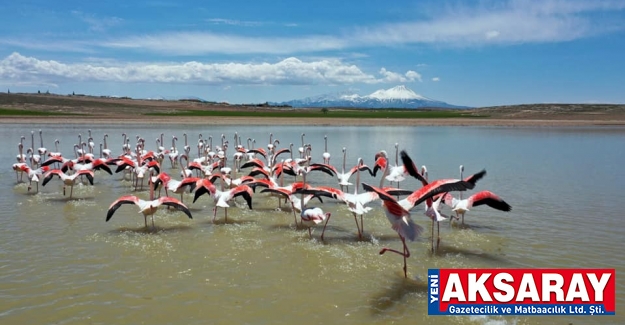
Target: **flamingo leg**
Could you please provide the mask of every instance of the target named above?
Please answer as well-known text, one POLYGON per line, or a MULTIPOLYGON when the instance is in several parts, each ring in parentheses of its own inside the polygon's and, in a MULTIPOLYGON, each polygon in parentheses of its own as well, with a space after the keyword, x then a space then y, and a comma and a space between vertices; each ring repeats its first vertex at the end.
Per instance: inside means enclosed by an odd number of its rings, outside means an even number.
POLYGON ((437 220, 436 224, 437 222, 437 241, 436 250, 438 251, 440 243, 440 224, 437 220))
POLYGON ((216 205, 213 209, 213 213, 214 213, 212 220, 213 224, 215 222, 216 216, 217 208, 216 205))
POLYGON ((228 212, 227 208, 224 208, 225 214, 225 223, 227 223, 227 210, 228 212))
POLYGON ((292 202, 291 203, 292 209, 294 217, 295 225, 296 229, 298 226, 297 216, 296 213, 295 208, 292 202))
POLYGON ((155 229, 154 219, 154 215, 152 213, 151 217, 152 223, 152 228, 155 229))
POLYGON ((463 211, 462 216, 462 218, 461 225, 464 226, 464 218, 465 214, 463 211))
POLYGON ((311 231, 312 227, 309 227, 308 230, 310 238, 312 239, 312 229, 311 231))
POLYGON ((327 215, 326 221, 323 228, 321 236, 320 235, 321 240, 324 240, 324 235, 326 228, 327 225, 331 216, 331 215, 329 212, 327 215))
POLYGON ((363 214, 361 214, 360 217, 361 221, 360 219, 360 229, 362 234, 364 234, 364 227, 363 214))
POLYGON ((435 250, 434 245, 434 219, 432 219, 431 232, 431 251, 433 255, 435 250))
POLYGON ((144 219, 145 227, 147 230, 148 227, 147 220, 147 216, 148 215, 144 214, 144 219))
POLYGON ((362 235, 359 222, 358 221, 357 216, 354 212, 353 214, 357 227, 359 240, 360 239, 362 239, 362 235))
POLYGON ((399 234, 400 239, 402 242, 403 247, 403 251, 401 252, 397 250, 389 248, 383 248, 378 254, 382 255, 387 251, 389 251, 397 254, 403 256, 404 260, 404 264, 403 268, 405 277, 407 278, 407 258, 410 257, 410 253, 407 246, 405 242, 405 238, 404 238, 400 235, 399 234))

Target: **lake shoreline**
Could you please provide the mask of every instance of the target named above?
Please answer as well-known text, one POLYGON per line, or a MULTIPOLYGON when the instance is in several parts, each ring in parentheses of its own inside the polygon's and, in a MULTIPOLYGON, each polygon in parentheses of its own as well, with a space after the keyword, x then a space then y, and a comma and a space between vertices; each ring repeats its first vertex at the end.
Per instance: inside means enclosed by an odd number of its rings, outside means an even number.
POLYGON ((155 124, 164 125, 168 124, 211 125, 280 125, 333 126, 460 126, 575 126, 625 126, 625 120, 615 119, 557 119, 553 118, 541 119, 504 119, 482 118, 438 118, 416 119, 379 119, 375 118, 365 119, 330 118, 294 118, 286 117, 282 118, 260 117, 214 117, 180 116, 171 117, 157 116, 133 116, 115 117, 109 115, 105 116, 8 116, 0 117, 0 124, 57 124, 62 123, 75 125, 82 124, 100 125, 105 124, 116 125, 139 124, 155 124))

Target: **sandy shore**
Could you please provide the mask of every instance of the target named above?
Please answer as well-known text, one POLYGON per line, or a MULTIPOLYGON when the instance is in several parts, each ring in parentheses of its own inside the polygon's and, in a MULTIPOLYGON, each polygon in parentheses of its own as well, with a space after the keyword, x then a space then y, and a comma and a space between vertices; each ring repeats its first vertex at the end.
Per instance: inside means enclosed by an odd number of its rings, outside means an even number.
POLYGON ((152 124, 178 124, 201 125, 281 125, 334 126, 346 125, 355 126, 625 126, 625 120, 617 119, 556 119, 552 118, 546 119, 508 119, 474 118, 419 119, 375 119, 315 118, 278 118, 256 117, 157 117, 153 116, 147 117, 128 117, 116 118, 108 115, 106 116, 92 116, 88 117, 66 116, 24 117, 0 117, 0 124, 77 124, 96 125, 103 124, 118 125, 147 123, 152 124))

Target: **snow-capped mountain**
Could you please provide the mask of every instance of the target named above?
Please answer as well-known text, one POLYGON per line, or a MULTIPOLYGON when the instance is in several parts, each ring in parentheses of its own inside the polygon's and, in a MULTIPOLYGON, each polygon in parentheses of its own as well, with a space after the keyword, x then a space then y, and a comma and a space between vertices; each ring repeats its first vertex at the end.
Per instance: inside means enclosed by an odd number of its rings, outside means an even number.
POLYGON ((461 108, 468 108, 468 107, 452 105, 444 102, 431 99, 420 95, 403 85, 387 89, 380 89, 368 95, 361 96, 352 92, 343 92, 332 94, 327 94, 279 103, 282 105, 289 105, 293 107, 346 107, 369 108, 461 108))

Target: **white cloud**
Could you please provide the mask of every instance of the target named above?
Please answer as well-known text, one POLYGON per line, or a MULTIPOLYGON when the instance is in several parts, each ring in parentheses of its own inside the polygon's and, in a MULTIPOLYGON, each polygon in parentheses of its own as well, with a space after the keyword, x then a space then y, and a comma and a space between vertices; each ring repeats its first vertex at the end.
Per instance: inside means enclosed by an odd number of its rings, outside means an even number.
POLYGON ((404 82, 421 80, 421 76, 412 70, 403 75, 383 68, 379 71, 381 77, 376 77, 361 70, 358 66, 337 60, 303 61, 293 57, 274 63, 203 63, 195 61, 180 63, 122 63, 98 59, 82 63, 63 63, 52 60, 40 60, 36 58, 23 56, 18 53, 13 53, 0 61, 0 80, 4 82, 48 83, 59 84, 65 82, 86 82, 91 81, 141 83, 172 83, 224 85, 233 84, 265 84, 314 85, 318 84, 337 85, 364 83, 368 84, 404 82))
POLYGON ((72 11, 72 14, 76 16, 81 20, 86 23, 90 26, 89 28, 91 31, 102 32, 106 30, 111 27, 113 27, 122 23, 123 19, 116 17, 97 17, 92 14, 88 14, 78 11, 72 11))
POLYGON ((434 77, 433 76, 432 81, 436 82, 440 81, 440 78, 438 77, 434 77))
MULTIPOLYGON (((625 23, 610 14, 625 10, 625 0, 598 0, 592 1, 570 0, 509 0, 503 3, 493 0, 482 0, 473 6, 461 5, 439 6, 429 10, 422 10, 419 16, 427 18, 396 23, 366 26, 340 30, 333 34, 306 34, 290 36, 252 36, 241 34, 198 31, 174 31, 150 34, 127 34, 117 37, 71 41, 66 39, 26 37, 18 39, 0 39, 0 44, 9 44, 22 48, 58 50, 60 43, 68 51, 99 51, 103 48, 169 55, 246 54, 276 54, 281 55, 308 54, 332 51, 352 51, 383 46, 400 46, 408 44, 420 44, 457 47, 555 42, 569 41, 625 29, 625 23)), ((92 30, 104 30, 122 22, 120 18, 101 18, 75 11, 75 15, 89 24, 92 30)), ((210 23, 246 26, 272 25, 291 26, 296 24, 258 21, 249 21, 219 18, 210 18, 210 23)))
POLYGON ((150 36, 136 36, 105 42, 99 45, 106 47, 134 49, 176 55, 198 55, 210 53, 220 53, 235 54, 252 53, 287 54, 305 52, 315 52, 341 49, 347 46, 346 41, 339 38, 328 36, 306 36, 290 38, 279 38, 249 37, 225 34, 219 34, 207 32, 182 32, 180 33, 168 33, 150 36))
POLYGON ((258 21, 244 21, 228 19, 218 18, 213 18, 205 20, 213 24, 221 24, 238 26, 253 27, 259 26, 263 25, 263 23, 258 21))
POLYGON ((379 26, 360 28, 352 35, 353 39, 366 44, 398 44, 415 43, 438 44, 454 46, 465 46, 489 44, 512 44, 568 41, 618 29, 623 29, 625 25, 621 23, 617 25, 590 16, 593 12, 618 11, 625 9, 625 1, 600 0, 594 1, 566 1, 558 0, 530 1, 512 0, 502 4, 495 2, 481 2, 481 7, 466 7, 462 6, 448 7, 442 12, 431 13, 433 18, 426 20, 388 24, 379 26))
POLYGON ((414 71, 410 70, 403 75, 399 73, 389 71, 384 68, 380 68, 379 74, 383 76, 384 82, 391 83, 400 83, 409 82, 417 80, 421 81, 421 75, 414 71))
POLYGON ((422 76, 418 73, 414 71, 410 70, 407 72, 406 72, 405 76, 411 81, 417 80, 421 82, 422 80, 422 76))

